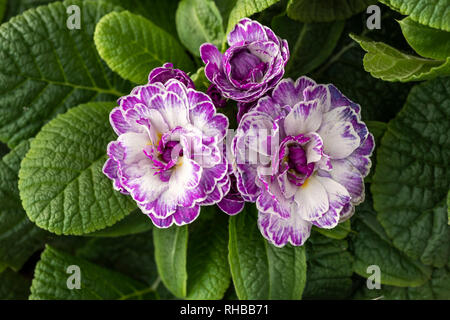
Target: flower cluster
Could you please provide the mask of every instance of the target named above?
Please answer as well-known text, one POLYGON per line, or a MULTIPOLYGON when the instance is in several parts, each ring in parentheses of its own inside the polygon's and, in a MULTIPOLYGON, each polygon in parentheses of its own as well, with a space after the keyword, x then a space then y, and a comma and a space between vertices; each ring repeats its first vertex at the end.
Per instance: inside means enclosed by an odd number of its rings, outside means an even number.
POLYGON ((163 228, 190 223, 199 215, 201 206, 217 204, 221 210, 231 215, 239 213, 247 202, 255 202, 258 210, 258 226, 263 236, 276 246, 303 245, 313 225, 322 228, 333 228, 353 215, 355 206, 364 200, 364 178, 369 172, 371 164, 370 157, 374 148, 374 140, 360 116, 360 106, 349 100, 335 86, 318 84, 305 76, 296 80, 283 79, 285 66, 289 58, 288 42, 276 36, 272 30, 255 21, 245 18, 240 21, 228 36, 229 48, 222 54, 214 45, 206 43, 200 47, 201 58, 206 65, 205 74, 211 83, 206 93, 195 90, 194 84, 187 74, 168 63, 151 71, 148 84, 134 89, 130 95, 120 98, 117 107, 111 112, 110 121, 119 138, 108 145, 108 158, 102 171, 112 180, 115 189, 132 197, 144 214, 148 215, 156 226, 163 228), (227 108, 227 99, 236 101, 239 108, 237 116, 239 124, 235 136, 225 144, 229 119, 215 109, 227 108))

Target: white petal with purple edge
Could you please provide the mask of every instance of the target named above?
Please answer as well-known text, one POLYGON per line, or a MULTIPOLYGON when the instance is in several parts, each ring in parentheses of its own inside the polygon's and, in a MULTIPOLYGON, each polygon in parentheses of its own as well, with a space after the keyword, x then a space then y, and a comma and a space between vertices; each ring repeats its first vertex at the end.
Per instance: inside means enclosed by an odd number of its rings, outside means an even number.
POLYGON ((322 216, 329 208, 329 204, 327 192, 323 186, 315 176, 309 177, 302 186, 298 188, 294 198, 298 205, 298 212, 301 218, 308 221, 312 221, 322 216))
POLYGON ((360 145, 360 138, 354 129, 351 122, 343 122, 339 121, 339 109, 337 108, 323 114, 322 123, 317 133, 321 136, 324 146, 324 152, 333 159, 341 159, 347 157, 360 145))
POLYGON ((179 97, 173 93, 169 92, 163 96, 161 95, 157 95, 151 98, 149 105, 150 107, 155 109, 160 112, 165 121, 169 127, 169 129, 173 129, 178 126, 185 126, 189 123, 187 108, 183 101, 179 97))
POLYGON ((308 164, 317 162, 321 160, 323 153, 323 143, 321 138, 318 134, 313 132, 314 133, 307 134, 307 135, 310 139, 303 147, 306 153, 307 161, 308 164))
POLYGON ((245 18, 239 21, 236 25, 234 29, 228 34, 227 39, 229 45, 232 46, 240 44, 244 42, 263 41, 267 41, 268 38, 263 26, 259 22, 245 18))
POLYGON ((336 181, 340 184, 346 188, 350 195, 353 204, 357 204, 361 203, 364 199, 364 180, 360 172, 348 161, 344 159, 345 160, 333 160, 331 161, 333 168, 329 173, 332 179, 336 181))
POLYGON ((286 117, 284 123, 284 127, 287 135, 291 135, 295 136, 307 133, 314 132, 320 127, 322 120, 322 112, 317 100, 313 100, 315 101, 300 102, 294 106, 290 113, 286 117))
POLYGON ((309 238, 312 224, 308 221, 302 220, 298 214, 293 214, 289 219, 285 219, 273 214, 260 212, 258 216, 258 226, 262 234, 269 242, 278 247, 282 247, 288 243, 288 242, 295 246, 302 246, 308 238, 309 238))

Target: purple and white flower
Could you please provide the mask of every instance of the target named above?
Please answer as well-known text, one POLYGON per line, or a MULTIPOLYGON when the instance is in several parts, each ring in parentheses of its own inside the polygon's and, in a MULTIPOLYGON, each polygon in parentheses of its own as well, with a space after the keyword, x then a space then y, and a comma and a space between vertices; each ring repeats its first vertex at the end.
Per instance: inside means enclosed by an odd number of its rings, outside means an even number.
POLYGON ((216 85, 224 97, 230 99, 240 102, 251 102, 256 100, 273 88, 282 78, 284 74, 284 68, 289 58, 289 50, 287 41, 279 38, 271 29, 260 24, 259 22, 244 17, 227 36, 229 47, 223 55, 214 45, 209 43, 203 44, 200 48, 201 57, 206 65, 205 70, 205 75, 212 83, 216 85))
POLYGON ((119 106, 112 110, 110 117, 111 125, 118 136, 117 140, 109 143, 107 150, 108 158, 102 170, 112 181, 115 189, 125 194, 130 194, 144 214, 148 215, 157 227, 166 228, 173 224, 182 225, 192 222, 199 214, 200 206, 214 204, 221 201, 230 188, 227 161, 223 153, 223 140, 228 127, 228 119, 223 114, 216 114, 216 110, 209 96, 186 86, 183 82, 176 79, 168 79, 164 84, 159 81, 134 88, 130 95, 118 99, 119 106))
POLYGON ((162 67, 158 67, 152 70, 149 75, 148 79, 148 83, 150 84, 158 82, 165 84, 168 80, 172 79, 176 79, 184 84, 188 88, 196 89, 194 83, 190 77, 183 71, 179 69, 175 69, 172 63, 165 63, 162 67))
POLYGON ((364 201, 364 178, 369 172, 371 165, 370 157, 374 147, 374 140, 360 116, 360 106, 349 100, 332 85, 321 85, 306 77, 301 77, 295 82, 290 79, 284 79, 276 86, 270 96, 262 97, 254 108, 243 116, 232 145, 232 152, 235 158, 233 166, 237 181, 237 187, 245 200, 256 202, 258 210, 258 223, 260 231, 273 244, 280 247, 288 243, 297 246, 302 245, 309 236, 312 225, 322 228, 333 228, 339 223, 349 218, 354 212, 354 206, 364 201))

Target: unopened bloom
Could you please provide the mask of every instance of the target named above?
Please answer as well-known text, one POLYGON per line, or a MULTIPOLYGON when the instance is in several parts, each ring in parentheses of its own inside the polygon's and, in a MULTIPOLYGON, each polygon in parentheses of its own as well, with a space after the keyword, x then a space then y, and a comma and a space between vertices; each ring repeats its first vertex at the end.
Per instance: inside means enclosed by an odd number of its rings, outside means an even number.
POLYGON ((223 114, 217 114, 210 97, 205 94, 186 87, 184 83, 176 79, 171 79, 164 83, 157 82, 137 87, 130 94, 118 100, 119 107, 114 108, 110 115, 110 122, 118 137, 116 141, 110 142, 107 149, 108 158, 102 170, 114 183, 115 189, 131 196, 144 214, 148 215, 157 227, 165 228, 173 224, 182 225, 192 222, 199 214, 200 206, 213 204, 219 202, 230 187, 227 162, 224 156, 222 143, 228 127, 228 119, 223 114))
POLYGON ((148 80, 148 84, 159 82, 165 84, 168 80, 172 79, 176 79, 184 84, 188 88, 194 89, 195 87, 194 83, 190 77, 183 71, 179 69, 175 69, 172 63, 165 63, 162 67, 158 67, 152 70, 149 75, 148 80))
POLYGON ((374 140, 360 117, 360 107, 342 94, 332 85, 321 85, 306 77, 301 77, 295 83, 290 79, 282 80, 273 91, 271 95, 260 99, 255 107, 243 116, 233 143, 232 151, 235 158, 234 166, 238 189, 246 200, 255 201, 258 209, 258 224, 263 236, 276 246, 283 246, 289 242, 294 245, 302 245, 309 236, 312 225, 322 228, 332 228, 352 215, 355 206, 364 200, 364 177, 368 174, 371 164, 370 157, 374 147, 374 140))
POLYGON ((206 65, 205 70, 205 75, 212 83, 216 85, 224 97, 241 102, 251 102, 256 100, 262 96, 276 85, 280 81, 284 74, 284 68, 289 58, 289 50, 287 41, 279 38, 271 29, 260 24, 259 22, 244 17, 227 36, 229 47, 223 55, 214 45, 209 43, 203 44, 200 48, 201 57, 206 65))

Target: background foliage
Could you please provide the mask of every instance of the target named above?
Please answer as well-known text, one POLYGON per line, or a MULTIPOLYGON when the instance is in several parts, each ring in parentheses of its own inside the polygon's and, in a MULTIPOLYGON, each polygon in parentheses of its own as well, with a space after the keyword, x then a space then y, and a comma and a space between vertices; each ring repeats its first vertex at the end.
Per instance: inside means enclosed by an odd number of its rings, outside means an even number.
MULTIPOLYGON (((333 0, 168 0, 67 0, 63 2, 47 0, 0 0, 0 200, 0 299, 375 299, 450 299, 450 213, 449 209, 450 195, 450 3, 446 0, 333 0), (357 208, 353 218, 332 230, 313 230, 311 237, 303 247, 274 248, 261 235, 256 227, 256 206, 248 204, 243 212, 230 218, 215 207, 204 208, 200 217, 192 225, 163 230, 155 229, 128 198, 113 191, 110 181, 101 172, 107 143, 115 137, 108 123, 108 114, 118 97, 128 93, 133 86, 146 83, 149 70, 168 61, 190 73, 198 89, 205 91, 209 84, 204 76, 198 49, 203 42, 210 42, 226 50, 226 35, 242 17, 251 17, 270 27, 280 36, 289 41, 291 57, 286 68, 286 76, 295 78, 306 74, 319 82, 335 84, 342 92, 362 106, 362 117, 375 137, 377 146, 373 159, 372 172, 366 179, 366 201, 357 208), (66 6, 77 4, 82 12, 82 30, 68 30, 66 6), (82 290, 67 290, 68 265, 79 265, 82 271, 82 290), (366 286, 367 268, 370 264, 381 267, 381 290, 368 290, 366 286), (381 30, 368 30, 366 7, 376 3, 381 9, 381 30)), ((230 118, 235 116, 237 106, 230 104, 225 111, 230 118)))

